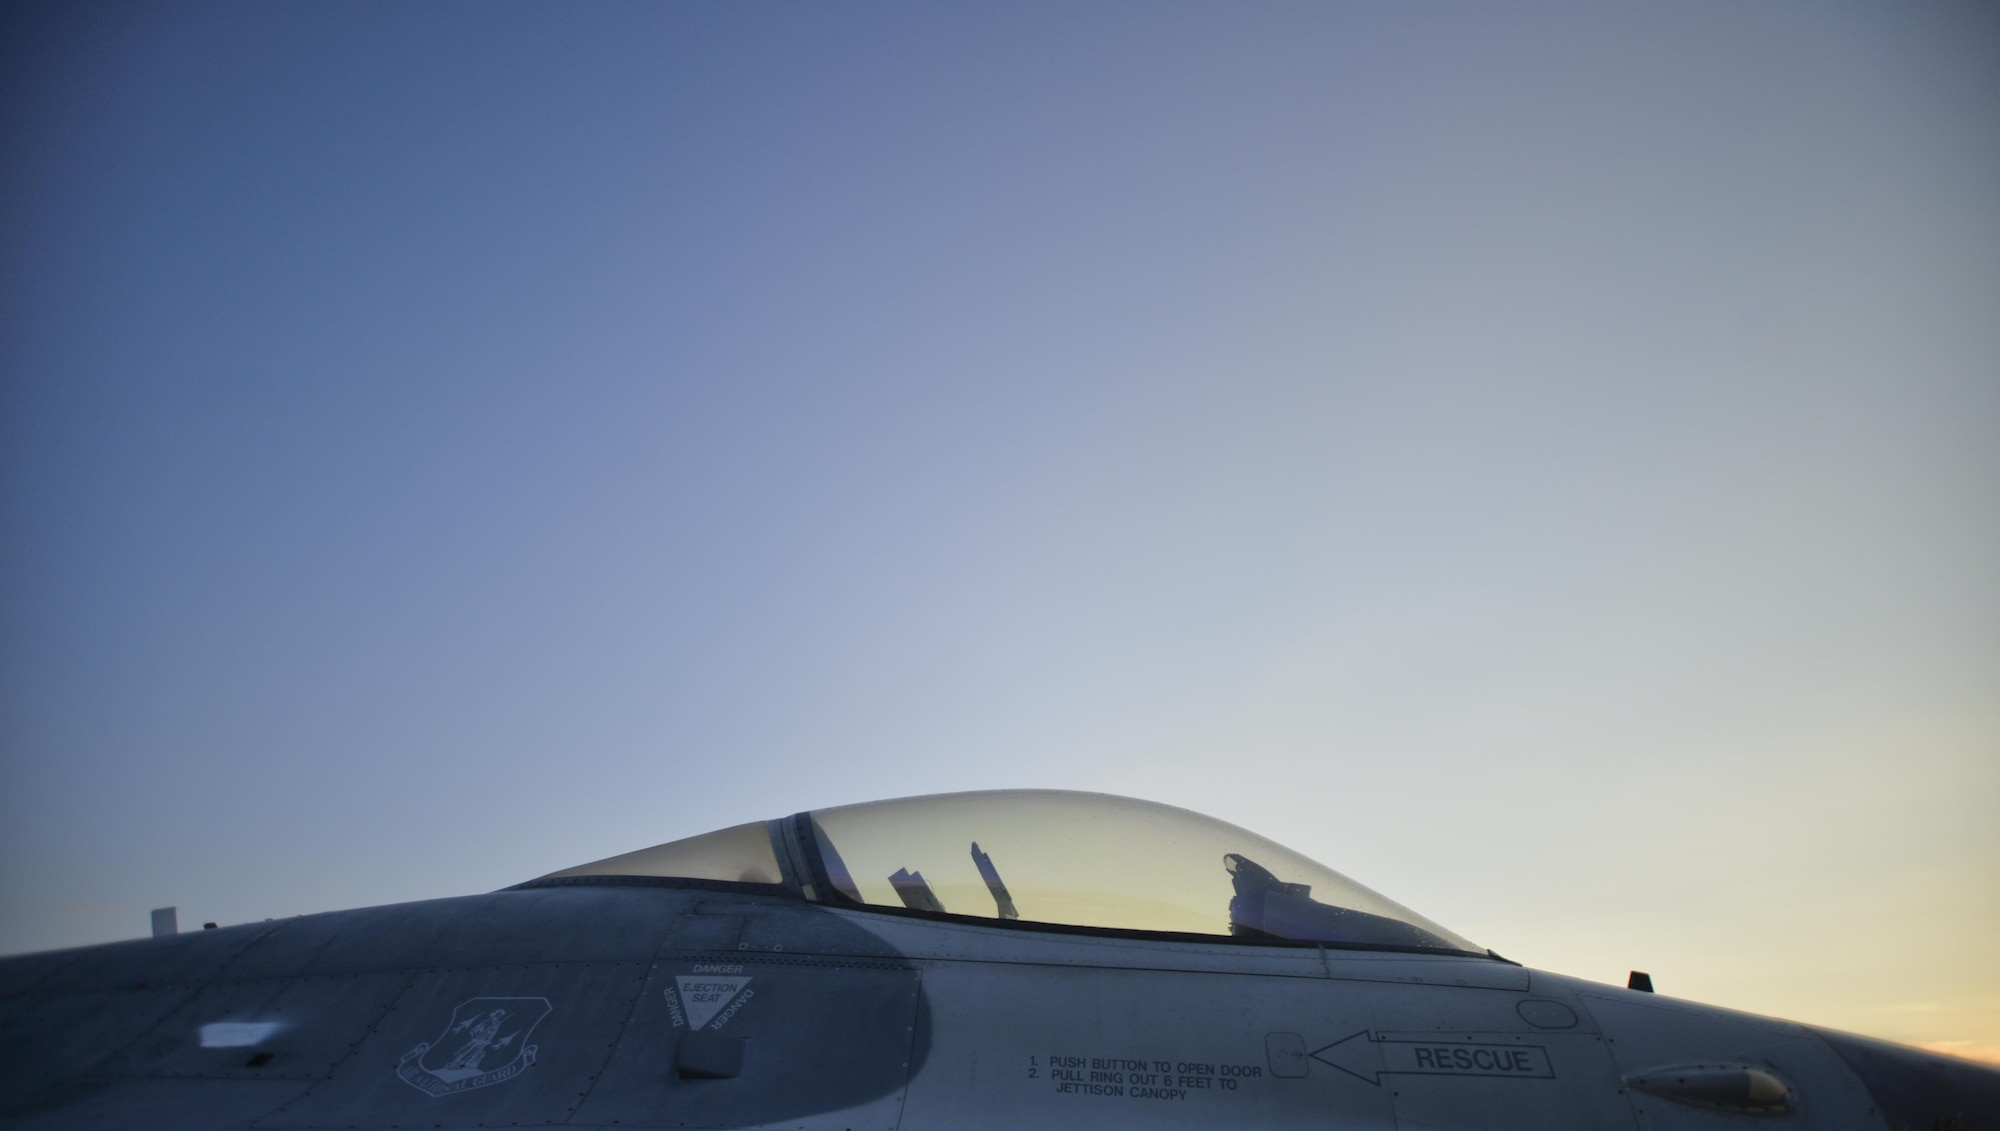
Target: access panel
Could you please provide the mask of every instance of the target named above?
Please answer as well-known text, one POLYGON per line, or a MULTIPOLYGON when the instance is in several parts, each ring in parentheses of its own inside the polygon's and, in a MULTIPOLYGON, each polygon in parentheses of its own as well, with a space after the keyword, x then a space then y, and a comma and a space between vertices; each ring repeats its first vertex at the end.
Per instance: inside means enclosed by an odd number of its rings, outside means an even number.
POLYGON ((668 953, 655 964, 605 1076, 575 1116, 578 1122, 603 1125, 717 1128, 782 1124, 786 1127, 890 1130, 898 1126, 908 1074, 925 1052, 925 1022, 918 973, 902 961, 739 951, 668 953))

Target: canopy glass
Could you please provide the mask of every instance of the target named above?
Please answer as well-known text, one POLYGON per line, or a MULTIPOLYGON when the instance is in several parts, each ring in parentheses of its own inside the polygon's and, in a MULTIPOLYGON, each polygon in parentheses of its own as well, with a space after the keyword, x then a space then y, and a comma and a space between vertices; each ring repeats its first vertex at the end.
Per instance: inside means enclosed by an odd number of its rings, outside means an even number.
POLYGON ((1183 809, 1110 795, 1035 790, 932 795, 819 810, 763 825, 743 825, 566 870, 554 876, 641 875, 788 885, 825 902, 896 908, 961 917, 1114 929, 1481 953, 1479 947, 1418 914, 1291 850, 1243 829, 1183 809))

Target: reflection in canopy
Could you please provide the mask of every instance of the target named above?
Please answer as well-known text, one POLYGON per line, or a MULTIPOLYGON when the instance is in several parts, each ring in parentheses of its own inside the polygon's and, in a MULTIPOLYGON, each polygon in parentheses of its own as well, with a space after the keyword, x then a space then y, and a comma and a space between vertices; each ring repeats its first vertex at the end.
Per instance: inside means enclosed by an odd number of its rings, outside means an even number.
POLYGON ((910 798, 813 811, 809 816, 813 844, 831 888, 850 902, 976 917, 1147 931, 1478 952, 1473 944, 1339 874, 1256 834, 1186 810, 1115 796, 1054 791, 997 791, 910 798))

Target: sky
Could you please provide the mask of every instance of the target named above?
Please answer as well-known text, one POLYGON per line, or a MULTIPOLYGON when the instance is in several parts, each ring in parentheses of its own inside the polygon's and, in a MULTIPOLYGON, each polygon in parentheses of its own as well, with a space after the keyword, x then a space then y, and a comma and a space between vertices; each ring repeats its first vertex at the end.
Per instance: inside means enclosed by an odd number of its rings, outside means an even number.
POLYGON ((2000 13, 1981 3, 1070 4, 11 4, 0 17, 0 953, 143 936, 151 907, 224 923, 474 892, 725 825, 880 797, 1013 786, 1107 791, 1189 807, 1259 831, 1528 966, 1619 984, 1639 968, 1665 993, 2000 1060, 2000 13))

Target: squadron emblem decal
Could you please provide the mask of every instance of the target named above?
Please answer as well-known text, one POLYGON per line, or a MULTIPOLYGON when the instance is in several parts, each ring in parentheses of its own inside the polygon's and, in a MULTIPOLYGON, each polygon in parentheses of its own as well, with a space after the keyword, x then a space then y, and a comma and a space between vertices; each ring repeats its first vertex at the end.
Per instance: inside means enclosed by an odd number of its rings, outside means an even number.
POLYGON ((548 999, 540 997, 475 997, 459 1004, 436 1041, 421 1043, 402 1056, 395 1071, 398 1077, 430 1096, 437 1097, 496 1084, 512 1078, 535 1062, 537 1047, 526 1042, 535 1027, 553 1009, 548 999))

